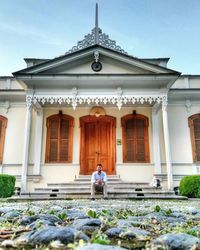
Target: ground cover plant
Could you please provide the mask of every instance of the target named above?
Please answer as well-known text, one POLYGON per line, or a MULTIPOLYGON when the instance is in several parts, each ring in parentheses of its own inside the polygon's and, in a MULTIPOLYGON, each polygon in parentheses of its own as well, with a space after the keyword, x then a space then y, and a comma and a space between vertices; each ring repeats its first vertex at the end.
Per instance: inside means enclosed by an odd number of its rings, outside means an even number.
POLYGON ((14 176, 5 174, 0 174, 0 198, 5 197, 9 197, 13 195, 14 194, 15 184, 16 178, 14 176))
POLYGON ((136 201, 114 200, 102 200, 90 201, 86 200, 68 201, 48 201, 26 202, 21 203, 17 202, 1 202, 0 211, 0 249, 70 249, 85 250, 134 249, 200 249, 200 203, 196 201, 164 201, 154 200, 136 201))

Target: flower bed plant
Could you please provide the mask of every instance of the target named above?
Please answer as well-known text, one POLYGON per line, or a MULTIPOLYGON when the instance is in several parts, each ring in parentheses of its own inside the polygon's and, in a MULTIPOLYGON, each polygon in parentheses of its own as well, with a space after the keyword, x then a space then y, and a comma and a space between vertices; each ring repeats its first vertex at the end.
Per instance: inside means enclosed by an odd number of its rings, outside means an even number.
POLYGON ((183 177, 180 183, 180 194, 184 196, 186 196, 190 198, 200 198, 200 175, 194 175, 190 176, 187 176, 183 177))
POLYGON ((15 184, 16 178, 14 176, 5 174, 0 174, 0 197, 3 198, 12 196, 14 194, 15 184))

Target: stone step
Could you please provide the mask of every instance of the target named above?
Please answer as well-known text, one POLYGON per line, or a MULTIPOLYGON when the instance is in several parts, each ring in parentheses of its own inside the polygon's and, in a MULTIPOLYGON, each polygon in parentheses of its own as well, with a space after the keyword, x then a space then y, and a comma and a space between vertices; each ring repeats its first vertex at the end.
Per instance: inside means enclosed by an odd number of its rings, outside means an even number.
MULTIPOLYGON (((134 194, 159 194, 157 195, 161 194, 170 195, 175 193, 172 191, 153 190, 151 191, 140 191, 128 190, 130 191, 124 190, 118 190, 116 191, 112 190, 108 190, 108 195, 111 194, 111 195, 116 194, 114 195, 121 194, 127 194, 125 195, 134 194)), ((59 191, 59 190, 54 191, 44 190, 39 190, 32 193, 30 194, 35 195, 53 194, 61 195, 70 194, 76 195, 85 194, 90 194, 90 190, 87 190, 81 189, 77 192, 74 192, 74 190, 63 190, 59 191)))
MULTIPOLYGON (((76 178, 74 179, 79 179, 80 178, 81 179, 88 178, 92 179, 91 178, 92 175, 79 175, 74 177, 76 178)), ((108 180, 109 179, 116 178, 120 179, 120 175, 107 175, 108 180)))
MULTIPOLYGON (((50 187, 57 187, 61 186, 59 187, 70 186, 78 186, 91 185, 91 181, 87 180, 89 181, 80 181, 64 183, 48 183, 47 186, 50 187)), ((108 185, 113 185, 111 186, 116 185, 114 186, 121 185, 125 186, 128 185, 126 186, 142 187, 149 187, 149 183, 145 183, 139 182, 141 183, 137 182, 138 183, 134 182, 130 182, 118 181, 107 181, 108 185)))
MULTIPOLYGON (((48 188, 35 188, 35 191, 38 192, 46 191, 53 192, 67 191, 80 192, 83 190, 91 191, 90 190, 90 186, 81 186, 83 187, 78 186, 74 186, 74 187, 69 186, 67 187, 54 187, 48 188)), ((122 191, 126 192, 133 191, 142 191, 144 192, 149 191, 153 191, 157 190, 157 191, 162 189, 161 187, 157 188, 151 187, 139 187, 141 188, 135 187, 115 187, 109 186, 108 189, 109 192, 118 192, 122 191)))
MULTIPOLYGON (((68 195, 56 197, 44 196, 36 196, 23 195, 19 196, 13 196, 9 198, 6 199, 9 201, 31 201, 48 200, 46 201, 53 200, 61 200, 66 199, 64 200, 83 199, 90 199, 90 196, 80 196, 68 195)), ((112 200, 116 199, 125 200, 127 199, 132 200, 146 200, 144 199, 168 200, 172 199, 173 200, 188 200, 188 198, 183 196, 174 195, 166 196, 156 196, 152 195, 150 196, 141 196, 143 197, 135 196, 136 197, 128 196, 116 196, 110 197, 108 198, 112 200)), ((102 200, 102 196, 100 197, 95 197, 96 200, 102 200)), ((106 202, 105 200, 104 202, 106 202)))
MULTIPOLYGON (((90 199, 90 194, 65 194, 59 193, 61 194, 55 194, 39 193, 33 192, 35 193, 24 193, 19 196, 14 196, 9 200, 41 200, 60 199, 90 199)), ((187 197, 179 196, 172 194, 163 193, 161 194, 145 194, 143 195, 135 193, 129 194, 114 194, 114 193, 108 195, 108 199, 187 199, 187 197)), ((102 195, 98 195, 94 197, 96 198, 99 199, 102 199, 102 195)))

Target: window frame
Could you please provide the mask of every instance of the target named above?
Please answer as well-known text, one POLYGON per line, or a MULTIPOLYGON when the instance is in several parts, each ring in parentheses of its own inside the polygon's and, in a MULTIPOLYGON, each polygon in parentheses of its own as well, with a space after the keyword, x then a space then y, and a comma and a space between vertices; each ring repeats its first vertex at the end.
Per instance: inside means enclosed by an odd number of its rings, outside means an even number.
POLYGON ((199 163, 200 161, 200 160, 197 160, 197 151, 195 142, 196 140, 194 132, 194 120, 199 119, 200 119, 200 113, 196 114, 195 114, 189 117, 188 118, 188 123, 190 130, 190 137, 191 141, 192 149, 193 162, 195 163, 199 163))
MULTIPOLYGON (((149 145, 149 137, 148 132, 149 122, 149 118, 143 115, 139 114, 129 114, 122 117, 121 117, 122 135, 122 142, 123 158, 123 162, 126 163, 150 163, 149 145), (145 140, 144 138, 145 146, 145 159, 144 161, 140 161, 136 160, 137 161, 128 161, 127 159, 127 155, 126 138, 126 122, 130 120, 135 119, 133 118, 143 119, 145 123, 144 131, 145 135, 145 140)), ((137 148, 135 147, 136 143, 136 140, 134 140, 134 148, 137 148)), ((133 152, 134 154, 136 153, 134 152, 133 152)))
POLYGON ((3 162, 3 155, 4 151, 5 137, 6 131, 8 119, 5 117, 1 115, 0 116, 0 120, 2 123, 2 128, 0 136, 0 164, 4 163, 3 162))
POLYGON ((72 116, 64 114, 62 114, 58 113, 60 114, 55 114, 48 117, 47 116, 46 123, 47 132, 46 139, 46 148, 45 163, 55 164, 56 163, 71 163, 72 161, 72 155, 73 149, 72 151, 73 145, 73 135, 74 119, 72 116), (60 160, 60 149, 59 151, 61 139, 60 135, 61 129, 61 121, 62 119, 70 121, 69 122, 69 132, 68 155, 68 159, 69 160, 65 161, 58 160, 58 157, 60 160), (58 120, 59 124, 58 139, 57 145, 58 149, 57 155, 57 159, 56 161, 51 161, 50 158, 50 124, 51 120, 58 120))

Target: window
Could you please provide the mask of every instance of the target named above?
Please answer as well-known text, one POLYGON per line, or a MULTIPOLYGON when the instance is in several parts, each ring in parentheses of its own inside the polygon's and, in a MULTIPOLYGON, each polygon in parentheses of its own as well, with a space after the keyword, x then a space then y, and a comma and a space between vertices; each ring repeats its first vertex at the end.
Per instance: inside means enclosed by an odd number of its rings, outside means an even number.
POLYGON ((7 118, 0 115, 0 164, 2 164, 3 158, 4 143, 5 139, 5 135, 7 124, 7 118))
POLYGON ((132 163, 137 162, 146 163, 144 162, 149 162, 149 152, 148 131, 148 118, 145 116, 138 114, 128 114, 130 115, 123 116, 121 119, 123 142, 123 162, 132 163))
POLYGON ((200 160, 200 114, 197 114, 190 116, 188 119, 190 129, 191 139, 192 146, 193 160, 195 162, 199 162, 200 160))
POLYGON ((53 115, 47 118, 47 133, 46 154, 46 163, 67 163, 72 162, 72 143, 73 129, 74 121, 73 117, 61 113, 60 111, 58 115, 53 115))

